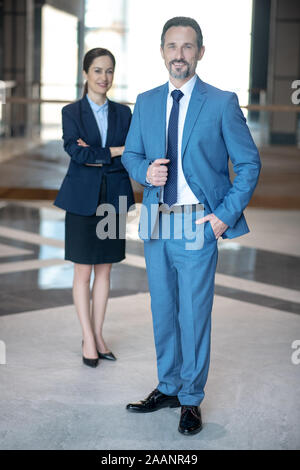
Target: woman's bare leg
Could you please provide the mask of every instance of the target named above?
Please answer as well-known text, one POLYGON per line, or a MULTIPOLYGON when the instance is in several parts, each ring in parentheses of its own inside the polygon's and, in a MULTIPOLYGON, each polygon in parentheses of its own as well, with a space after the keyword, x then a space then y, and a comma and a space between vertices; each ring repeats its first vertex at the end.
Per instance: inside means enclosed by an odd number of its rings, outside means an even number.
POLYGON ((94 281, 92 291, 92 319, 93 329, 97 347, 99 352, 103 353, 110 352, 104 340, 103 335, 103 326, 110 287, 110 273, 112 264, 98 264, 94 266, 94 281))
POLYGON ((83 355, 87 358, 96 358, 98 357, 94 335, 91 321, 90 310, 90 278, 92 270, 92 265, 87 265, 75 263, 74 266, 73 295, 74 302, 77 313, 82 329, 82 333, 84 342, 83 349, 83 355))

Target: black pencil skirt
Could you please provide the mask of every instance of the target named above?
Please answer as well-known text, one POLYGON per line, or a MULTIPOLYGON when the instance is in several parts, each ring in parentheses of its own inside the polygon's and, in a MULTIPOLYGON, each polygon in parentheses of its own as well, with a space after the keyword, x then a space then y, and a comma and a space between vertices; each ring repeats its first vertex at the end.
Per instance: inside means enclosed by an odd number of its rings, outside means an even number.
MULTIPOLYGON (((97 216, 96 214, 89 216, 85 216, 66 212, 65 219, 65 260, 69 260, 75 263, 92 265, 99 264, 114 263, 122 261, 125 257, 125 249, 126 239, 119 238, 119 230, 120 222, 118 213, 116 216, 116 239, 108 238, 102 239, 98 238, 96 231, 97 224, 107 215, 97 216)), ((106 202, 106 179, 103 177, 98 205, 106 202)), ((121 217, 122 223, 124 223, 124 217, 121 217)))

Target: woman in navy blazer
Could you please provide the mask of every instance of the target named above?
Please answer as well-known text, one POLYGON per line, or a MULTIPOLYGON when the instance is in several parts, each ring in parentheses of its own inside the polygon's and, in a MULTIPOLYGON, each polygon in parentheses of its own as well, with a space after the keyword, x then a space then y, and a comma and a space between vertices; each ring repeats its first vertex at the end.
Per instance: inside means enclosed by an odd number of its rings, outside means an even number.
POLYGON ((86 52, 83 64, 84 75, 86 79, 84 95, 82 99, 66 106, 62 110, 64 149, 71 158, 68 169, 54 204, 66 211, 65 226, 65 259, 74 261, 73 299, 83 332, 82 355, 84 364, 94 367, 98 365, 99 358, 112 360, 116 360, 115 356, 108 348, 103 337, 103 326, 110 285, 110 272, 112 263, 125 259, 125 237, 117 237, 120 232, 124 233, 124 228, 119 230, 119 213, 126 211, 135 203, 129 175, 120 161, 131 119, 130 108, 107 99, 106 93, 112 86, 115 64, 115 59, 112 53, 106 49, 96 48, 86 52), (99 239, 95 228, 104 217, 95 214, 100 203, 112 204, 116 213, 116 238, 99 239), (92 310, 90 315, 90 277, 94 268, 94 281, 92 289, 92 310), (126 207, 119 206, 119 196, 126 196, 126 207))

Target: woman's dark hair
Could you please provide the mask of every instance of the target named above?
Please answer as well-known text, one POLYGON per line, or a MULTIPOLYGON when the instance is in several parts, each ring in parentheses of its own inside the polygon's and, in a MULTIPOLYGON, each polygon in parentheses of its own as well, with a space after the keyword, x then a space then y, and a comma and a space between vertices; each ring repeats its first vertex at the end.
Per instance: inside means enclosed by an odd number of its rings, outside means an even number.
POLYGON ((164 47, 165 37, 167 30, 174 26, 178 26, 189 27, 193 28, 196 33, 197 37, 197 43, 199 52, 203 44, 203 37, 201 29, 197 21, 192 18, 188 17, 174 17, 166 22, 163 28, 163 30, 161 36, 161 45, 162 49, 164 47))
MULTIPOLYGON (((104 48, 93 48, 86 53, 84 57, 83 64, 83 69, 87 74, 91 65, 96 58, 102 56, 109 56, 113 64, 113 68, 115 68, 115 63, 116 63, 114 55, 108 50, 104 48)), ((85 96, 88 92, 88 85, 86 81, 84 87, 83 96, 85 96)))

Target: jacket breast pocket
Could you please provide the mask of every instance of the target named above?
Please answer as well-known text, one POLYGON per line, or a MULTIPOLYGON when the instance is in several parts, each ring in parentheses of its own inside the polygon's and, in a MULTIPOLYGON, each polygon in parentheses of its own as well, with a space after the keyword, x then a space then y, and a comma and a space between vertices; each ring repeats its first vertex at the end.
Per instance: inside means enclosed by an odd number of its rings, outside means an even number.
POLYGON ((218 126, 218 121, 214 118, 211 119, 207 118, 209 119, 204 119, 198 120, 196 125, 198 130, 203 130, 216 129, 218 126))
POLYGON ((220 132, 220 127, 216 119, 207 119, 203 120, 203 119, 196 123, 195 130, 198 140, 201 144, 203 142, 208 145, 211 146, 212 142, 219 138, 220 132))

